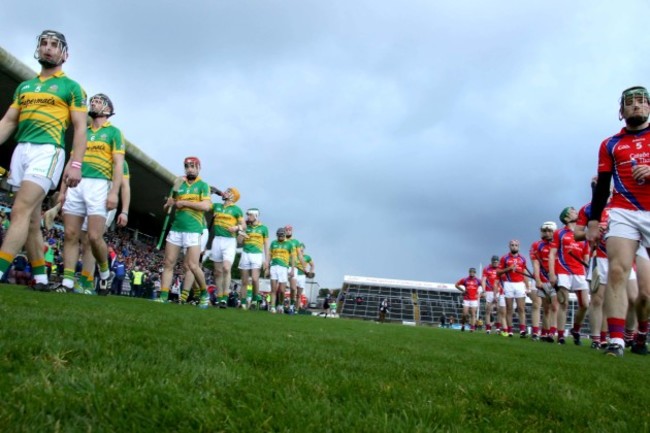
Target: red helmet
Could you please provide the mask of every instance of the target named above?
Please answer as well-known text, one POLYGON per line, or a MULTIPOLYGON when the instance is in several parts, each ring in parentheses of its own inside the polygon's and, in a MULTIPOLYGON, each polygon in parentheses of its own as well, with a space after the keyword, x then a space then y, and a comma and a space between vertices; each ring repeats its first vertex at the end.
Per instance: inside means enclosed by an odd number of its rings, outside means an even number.
POLYGON ((184 159, 184 166, 186 166, 190 163, 192 163, 199 169, 201 168, 201 164, 199 159, 198 157, 190 156, 189 156, 184 159))

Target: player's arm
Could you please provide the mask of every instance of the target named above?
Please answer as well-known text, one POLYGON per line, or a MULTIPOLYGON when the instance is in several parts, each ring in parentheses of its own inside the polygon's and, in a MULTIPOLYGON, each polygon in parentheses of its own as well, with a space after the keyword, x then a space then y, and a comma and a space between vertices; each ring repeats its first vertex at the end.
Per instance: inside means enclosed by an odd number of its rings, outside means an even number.
POLYGON ((122 184, 120 190, 120 196, 122 205, 121 212, 118 216, 117 220, 117 224, 121 227, 125 227, 128 222, 128 214, 130 205, 131 193, 130 182, 130 178, 123 176, 122 180, 122 184))
POLYGON ((118 204, 118 193, 119 193, 123 178, 124 162, 124 153, 113 153, 112 157, 113 159, 113 171, 111 188, 108 193, 107 202, 107 209, 110 210, 116 209, 118 204))
POLYGON ((269 241, 268 237, 264 237, 263 239, 264 257, 264 266, 266 270, 268 270, 270 265, 270 256, 269 245, 269 241))
POLYGON ((557 278, 555 272, 555 262, 557 254, 557 249, 556 247, 552 247, 549 252, 548 264, 549 278, 551 285, 555 285, 557 281, 557 278))
POLYGON ((534 258, 532 259, 533 269, 533 276, 535 280, 535 284, 537 288, 541 288, 542 284, 540 274, 540 263, 538 259, 534 258))
POLYGON ((583 259, 584 263, 589 263, 591 258, 591 251, 588 243, 584 241, 583 246, 583 259))
POLYGON ((306 261, 305 263, 303 252, 301 247, 299 246, 295 248, 297 249, 297 256, 302 269, 303 270, 307 269, 306 268, 306 261))
POLYGON ((10 107, 0 121, 0 145, 7 141, 17 128, 19 121, 19 117, 20 111, 14 107, 10 107))
POLYGON ((311 273, 315 273, 315 264, 313 258, 308 262, 309 266, 309 272, 311 273))
POLYGON ((588 241, 594 243, 598 241, 600 234, 599 222, 601 218, 601 215, 608 201, 610 193, 610 186, 612 178, 612 172, 599 172, 598 174, 596 186, 592 195, 591 208, 586 236, 588 241))
POLYGON ((460 280, 458 280, 455 285, 456 289, 463 293, 465 292, 465 287, 461 284, 465 281, 462 279, 460 280))
POLYGON ((510 268, 508 267, 506 267, 506 263, 504 258, 502 258, 499 263, 496 273, 498 276, 502 275, 508 272, 509 272, 510 268))
POLYGON ((527 292, 531 291, 530 290, 530 278, 527 276, 525 274, 529 273, 527 271, 526 273, 527 267, 526 259, 524 257, 520 257, 521 261, 522 269, 524 270, 523 274, 524 273, 525 277, 524 278, 524 282, 526 289, 527 292))
POLYGON ((574 232, 574 239, 577 241, 583 241, 587 239, 587 231, 586 226, 582 225, 576 225, 574 232))
POLYGON ((187 208, 200 211, 206 212, 210 210, 212 204, 209 198, 207 198, 198 202, 194 202, 183 200, 176 200, 176 207, 180 209, 181 208, 187 208))
POLYGON ((87 111, 70 110, 71 122, 74 129, 72 148, 71 164, 65 169, 63 177, 70 187, 76 187, 81 179, 81 165, 86 151, 87 143, 87 137, 86 133, 87 127, 87 111))
MULTIPOLYGON (((68 187, 68 186, 65 182, 61 182, 61 185, 59 191, 58 197, 57 199, 59 208, 61 208, 65 202, 66 195, 68 187)), ((64 172, 68 169, 71 163, 72 159, 71 157, 67 162, 64 168, 64 172)))
POLYGON ((291 247, 289 250, 289 276, 293 278, 295 266, 295 254, 293 254, 293 251, 294 247, 291 247))

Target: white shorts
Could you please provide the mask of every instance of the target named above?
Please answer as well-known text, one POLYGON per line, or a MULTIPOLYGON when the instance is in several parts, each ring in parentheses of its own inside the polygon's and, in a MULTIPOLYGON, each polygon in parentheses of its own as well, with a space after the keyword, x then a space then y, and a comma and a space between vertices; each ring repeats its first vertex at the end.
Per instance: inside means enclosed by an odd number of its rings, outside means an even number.
POLYGON ((228 238, 219 236, 215 236, 213 240, 211 251, 211 258, 213 261, 218 263, 225 262, 233 263, 236 254, 237 242, 236 238, 228 238))
POLYGON ((522 298, 526 297, 526 287, 524 282, 514 282, 504 281, 503 284, 505 298, 522 298))
POLYGON ((7 182, 16 189, 20 188, 22 182, 26 180, 37 184, 46 192, 57 187, 65 165, 65 150, 50 144, 18 143, 13 152, 10 167, 10 175, 7 182))
POLYGON ((63 207, 63 213, 78 216, 100 216, 106 219, 107 213, 106 204, 107 198, 111 185, 111 181, 105 179, 83 178, 77 187, 67 189, 65 201, 63 207))
POLYGON ((487 304, 489 304, 493 303, 495 299, 495 295, 493 291, 487 291, 489 292, 485 292, 485 300, 487 304))
POLYGON ((252 253, 242 252, 238 268, 244 270, 259 269, 262 267, 264 256, 262 253, 252 253))
POLYGON ((463 300, 463 307, 466 308, 478 308, 479 302, 478 300, 463 300))
POLYGON ((202 231, 200 240, 201 252, 205 252, 209 238, 209 230, 206 228, 202 231))
POLYGON ((570 291, 574 291, 589 290, 589 285, 584 275, 562 274, 557 274, 557 286, 565 288, 570 291))
POLYGON ((297 287, 299 288, 303 288, 304 290, 306 283, 306 275, 304 274, 300 275, 297 275, 296 280, 297 278, 297 287))
POLYGON ((170 231, 167 236, 166 241, 172 244, 183 248, 187 248, 201 245, 200 244, 200 233, 192 233, 184 232, 170 231))
POLYGON ((505 294, 500 294, 498 297, 498 307, 506 308, 505 294))
POLYGON ((288 268, 282 266, 276 265, 270 266, 270 279, 278 281, 280 283, 286 284, 288 281, 288 268))
MULTIPOLYGON (((107 214, 105 224, 105 228, 108 229, 111 225, 115 217, 117 209, 114 209, 107 212, 107 214)), ((85 232, 89 231, 88 230, 88 217, 86 216, 83 221, 81 230, 85 232)))
POLYGON ((617 237, 639 241, 644 247, 650 247, 650 211, 635 211, 617 208, 612 208, 609 213, 609 220, 608 231, 605 237, 617 237))
POLYGON ((292 280, 297 279, 298 273, 298 271, 296 267, 291 267, 293 268, 288 268, 293 271, 293 277, 289 278, 292 280))
MULTIPOLYGON (((597 257, 596 260, 598 273, 600 280, 601 284, 606 284, 608 275, 608 258, 603 258, 597 257)), ((630 271, 629 280, 637 280, 636 272, 633 267, 630 271)), ((587 276, 587 280, 591 281, 591 275, 592 271, 590 267, 589 271, 589 275, 587 276)), ((640 247, 639 251, 645 251, 646 248, 640 247)))

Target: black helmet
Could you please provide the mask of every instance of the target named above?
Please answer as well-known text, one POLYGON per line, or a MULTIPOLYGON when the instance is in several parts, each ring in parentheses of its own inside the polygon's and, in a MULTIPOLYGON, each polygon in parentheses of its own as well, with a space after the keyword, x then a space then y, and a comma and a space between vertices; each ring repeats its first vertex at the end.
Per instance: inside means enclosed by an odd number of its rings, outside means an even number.
POLYGON ((93 118, 104 116, 109 117, 115 114, 114 111, 114 107, 112 102, 108 96, 102 93, 100 93, 91 97, 88 104, 89 108, 89 116, 93 118), (97 99, 100 100, 102 104, 102 108, 98 111, 92 111, 92 102, 97 99), (106 113, 106 109, 108 109, 108 113, 106 113))

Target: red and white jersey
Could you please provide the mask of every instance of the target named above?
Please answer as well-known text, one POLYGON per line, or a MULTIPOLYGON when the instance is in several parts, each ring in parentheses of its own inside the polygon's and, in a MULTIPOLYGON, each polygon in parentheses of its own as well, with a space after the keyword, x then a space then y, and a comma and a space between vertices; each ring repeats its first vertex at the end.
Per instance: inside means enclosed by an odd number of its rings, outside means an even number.
POLYGON ((463 300, 475 301, 479 299, 479 291, 481 287, 481 281, 476 277, 468 276, 457 281, 457 285, 465 285, 465 291, 463 295, 463 300))
POLYGON ((526 261, 524 257, 519 254, 514 255, 510 253, 508 253, 501 258, 499 264, 499 269, 505 269, 511 266, 516 266, 515 271, 509 271, 503 274, 502 275, 502 281, 513 282, 524 282, 525 278, 524 273, 526 269, 526 261))
MULTIPOLYGON (((608 227, 609 217, 610 205, 609 202, 603 210, 599 224, 602 230, 601 236, 598 245, 596 252, 596 256, 599 258, 607 258, 606 247, 606 241, 604 237, 606 228, 608 227)), ((591 203, 588 203, 581 208, 578 214, 577 225, 586 227, 588 223, 590 217, 591 211, 591 203)))
POLYGON ((603 141, 600 145, 598 163, 598 172, 611 172, 614 185, 614 190, 611 202, 611 207, 633 210, 650 210, 650 179, 640 184, 632 177, 632 167, 636 164, 650 165, 650 127, 640 131, 627 131, 624 127, 619 133, 603 141))
POLYGON ((551 241, 541 240, 534 242, 531 246, 529 254, 531 261, 536 261, 535 260, 539 262, 540 276, 540 280, 544 283, 549 282, 548 276, 549 266, 548 266, 550 250, 551 250, 551 241))
POLYGON ((589 256, 589 247, 586 241, 576 241, 574 238, 574 231, 567 227, 555 231, 553 236, 552 247, 557 249, 555 264, 555 274, 581 275, 585 275, 585 267, 579 260, 585 260, 585 256, 589 256))
POLYGON ((497 275, 497 269, 499 268, 489 265, 483 269, 482 276, 486 282, 484 289, 487 292, 497 292, 499 284, 499 278, 497 275))

